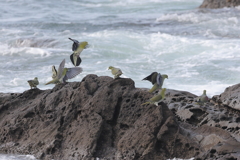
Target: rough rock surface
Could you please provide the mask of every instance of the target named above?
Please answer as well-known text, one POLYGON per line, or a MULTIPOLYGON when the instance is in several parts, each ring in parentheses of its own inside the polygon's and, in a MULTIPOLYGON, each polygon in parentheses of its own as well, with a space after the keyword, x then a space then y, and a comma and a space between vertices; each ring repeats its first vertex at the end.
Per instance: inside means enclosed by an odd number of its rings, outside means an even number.
POLYGON ((212 159, 237 159, 240 155, 240 122, 239 111, 228 107, 227 107, 214 96, 212 101, 202 106, 195 104, 194 100, 197 96, 188 92, 171 90, 167 90, 166 98, 156 106, 155 104, 141 105, 154 95, 143 89, 135 88, 133 80, 121 78, 115 79, 105 76, 88 75, 80 82, 73 82, 61 85, 56 85, 53 89, 47 90, 32 89, 22 93, 0 94, 0 152, 5 153, 32 154, 41 159, 70 160, 99 158, 106 160, 118 159, 141 160, 163 160, 176 157, 181 158, 212 159))
POLYGON ((221 160, 229 159, 238 160, 240 157, 240 112, 229 106, 227 106, 222 103, 214 96, 211 101, 202 105, 198 105, 195 101, 197 96, 187 92, 182 91, 182 92, 171 90, 166 93, 166 100, 164 101, 168 106, 171 111, 178 117, 179 126, 183 128, 189 132, 191 138, 195 139, 198 143, 200 145, 201 151, 199 155, 194 158, 201 159, 223 159, 221 160))
POLYGON ((235 7, 239 5, 240 5, 240 0, 204 0, 202 4, 201 4, 199 8, 209 8, 214 9, 218 8, 231 7, 235 7))
POLYGON ((214 96, 215 101, 217 101, 223 104, 224 105, 228 106, 232 108, 240 111, 240 84, 236 84, 236 85, 231 86, 227 88, 226 88, 224 92, 218 96, 214 96))

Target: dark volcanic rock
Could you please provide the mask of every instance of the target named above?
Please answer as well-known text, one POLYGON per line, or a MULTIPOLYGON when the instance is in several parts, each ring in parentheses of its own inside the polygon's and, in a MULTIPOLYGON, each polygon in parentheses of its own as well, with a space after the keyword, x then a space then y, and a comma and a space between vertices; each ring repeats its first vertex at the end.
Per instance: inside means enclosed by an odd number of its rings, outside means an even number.
POLYGON ((202 4, 201 4, 199 8, 209 8, 214 9, 218 8, 231 7, 235 7, 239 5, 240 5, 240 0, 204 0, 202 4))
POLYGON ((167 90, 166 99, 157 106, 153 104, 145 105, 140 105, 154 95, 142 89, 135 88, 133 80, 121 78, 115 79, 105 76, 99 77, 95 75, 88 75, 80 82, 73 82, 65 84, 57 85, 52 89, 43 91, 38 89, 27 90, 24 93, 0 94, 0 151, 3 153, 34 154, 39 159, 71 160, 100 158, 107 160, 117 159, 142 160, 164 160, 175 157, 182 158, 189 158, 196 157, 207 159, 212 157, 216 159, 221 158, 235 158, 239 156, 239 144, 240 139, 239 134, 239 113, 230 110, 219 102, 213 103, 208 103, 204 106, 200 106, 194 103, 196 96, 188 92, 184 92, 172 90, 167 90))
MULTIPOLYGON (((211 101, 203 105, 199 105, 195 102, 196 96, 190 93, 170 90, 166 94, 166 99, 164 102, 168 105, 169 109, 175 113, 179 120, 179 126, 185 129, 190 133, 190 137, 195 139, 199 144, 201 149, 200 154, 195 158, 206 159, 236 159, 240 158, 240 123, 239 119, 240 113, 238 110, 232 109, 228 106, 222 104, 215 98, 220 96, 214 96, 211 101)), ((240 87, 238 90, 240 91, 240 87)))
POLYGON ((236 85, 231 86, 227 88, 226 88, 224 92, 218 96, 214 96, 214 100, 218 102, 223 104, 224 105, 228 106, 232 108, 240 111, 240 84, 236 84, 236 85))

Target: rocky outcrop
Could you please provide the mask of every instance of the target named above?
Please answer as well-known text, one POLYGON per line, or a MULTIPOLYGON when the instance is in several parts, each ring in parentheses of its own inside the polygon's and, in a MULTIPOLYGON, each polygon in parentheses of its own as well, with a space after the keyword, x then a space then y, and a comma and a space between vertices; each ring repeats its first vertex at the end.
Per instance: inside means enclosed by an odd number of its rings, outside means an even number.
POLYGON ((181 92, 172 90, 167 93, 167 97, 165 101, 171 111, 176 115, 179 120, 179 125, 183 128, 187 130, 191 133, 190 137, 194 139, 200 145, 201 151, 199 155, 195 158, 202 159, 223 159, 221 160, 230 159, 234 159, 238 160, 240 157, 240 120, 240 112, 231 107, 224 104, 216 97, 220 96, 214 96, 209 103, 205 103, 204 105, 198 105, 195 101, 196 96, 192 94, 187 92, 181 92))
POLYGON ((240 0, 204 0, 202 4, 201 4, 199 8, 209 8, 214 9, 218 8, 231 7, 235 7, 240 5, 240 0))
POLYGON ((201 106, 194 103, 196 96, 188 92, 171 90, 167 90, 166 98, 157 105, 152 104, 146 105, 140 105, 154 95, 143 89, 135 88, 133 80, 121 78, 115 79, 105 76, 88 75, 80 82, 73 82, 65 84, 57 85, 52 89, 48 90, 42 90, 36 89, 28 90, 22 93, 0 94, 0 152, 5 153, 32 154, 41 159, 70 160, 99 158, 107 160, 113 159, 146 160, 153 159, 164 160, 175 157, 182 158, 214 159, 227 158, 237 159, 240 153, 240 143, 239 130, 240 124, 238 111, 227 107, 215 97, 211 102, 201 106))
POLYGON ((231 86, 227 88, 226 88, 224 92, 218 96, 214 96, 215 101, 216 101, 223 104, 223 105, 228 106, 239 111, 240 111, 240 84, 236 84, 236 85, 231 86))

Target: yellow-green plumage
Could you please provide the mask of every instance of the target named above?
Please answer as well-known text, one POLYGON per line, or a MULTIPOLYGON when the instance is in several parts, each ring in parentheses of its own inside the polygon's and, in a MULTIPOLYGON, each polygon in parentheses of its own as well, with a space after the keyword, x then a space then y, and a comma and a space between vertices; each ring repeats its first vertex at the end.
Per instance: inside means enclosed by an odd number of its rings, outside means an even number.
POLYGON ((196 99, 198 99, 197 103, 201 105, 202 105, 207 102, 208 102, 208 96, 206 94, 206 90, 203 90, 203 94, 196 99))
POLYGON ((163 88, 160 93, 151 98, 149 101, 142 104, 140 105, 150 104, 154 103, 158 103, 160 101, 165 98, 165 94, 166 88, 163 88))
POLYGON ((158 89, 161 89, 165 79, 168 78, 168 75, 164 74, 159 76, 157 76, 159 77, 155 79, 157 79, 155 84, 153 86, 149 91, 151 93, 152 93, 158 89))
POLYGON ((81 42, 78 42, 77 40, 70 38, 69 39, 73 41, 72 50, 73 52, 70 56, 70 58, 74 66, 79 66, 81 62, 82 61, 80 57, 80 53, 85 49, 87 48, 88 44, 89 43, 85 41, 81 42))
POLYGON ((29 86, 30 84, 31 90, 33 88, 37 88, 37 86, 39 83, 38 78, 36 77, 32 80, 28 80, 29 86))
POLYGON ((58 71, 56 71, 55 67, 52 67, 52 71, 53 73, 52 78, 54 79, 45 84, 46 85, 51 84, 66 83, 67 80, 70 79, 74 78, 76 76, 82 72, 82 68, 81 67, 65 68, 64 67, 65 63, 65 59, 64 59, 59 66, 58 71))
POLYGON ((110 69, 112 74, 114 75, 114 78, 118 78, 123 74, 121 70, 121 69, 113 67, 114 66, 109 66, 108 70, 109 69, 110 69))
POLYGON ((82 49, 86 49, 86 47, 88 44, 88 42, 84 41, 85 42, 80 42, 78 47, 74 52, 75 54, 80 55, 80 53, 84 50, 82 49))

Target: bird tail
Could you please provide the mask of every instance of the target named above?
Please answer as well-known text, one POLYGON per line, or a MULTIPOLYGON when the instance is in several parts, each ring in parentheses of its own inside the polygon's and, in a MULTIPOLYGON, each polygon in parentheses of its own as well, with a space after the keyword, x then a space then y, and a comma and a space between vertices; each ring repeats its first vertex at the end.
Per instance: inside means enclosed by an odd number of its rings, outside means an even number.
POLYGON ((150 102, 144 102, 146 103, 142 103, 141 105, 150 104, 150 102))
POLYGON ((55 79, 54 79, 50 81, 45 84, 46 85, 55 83, 55 79))

